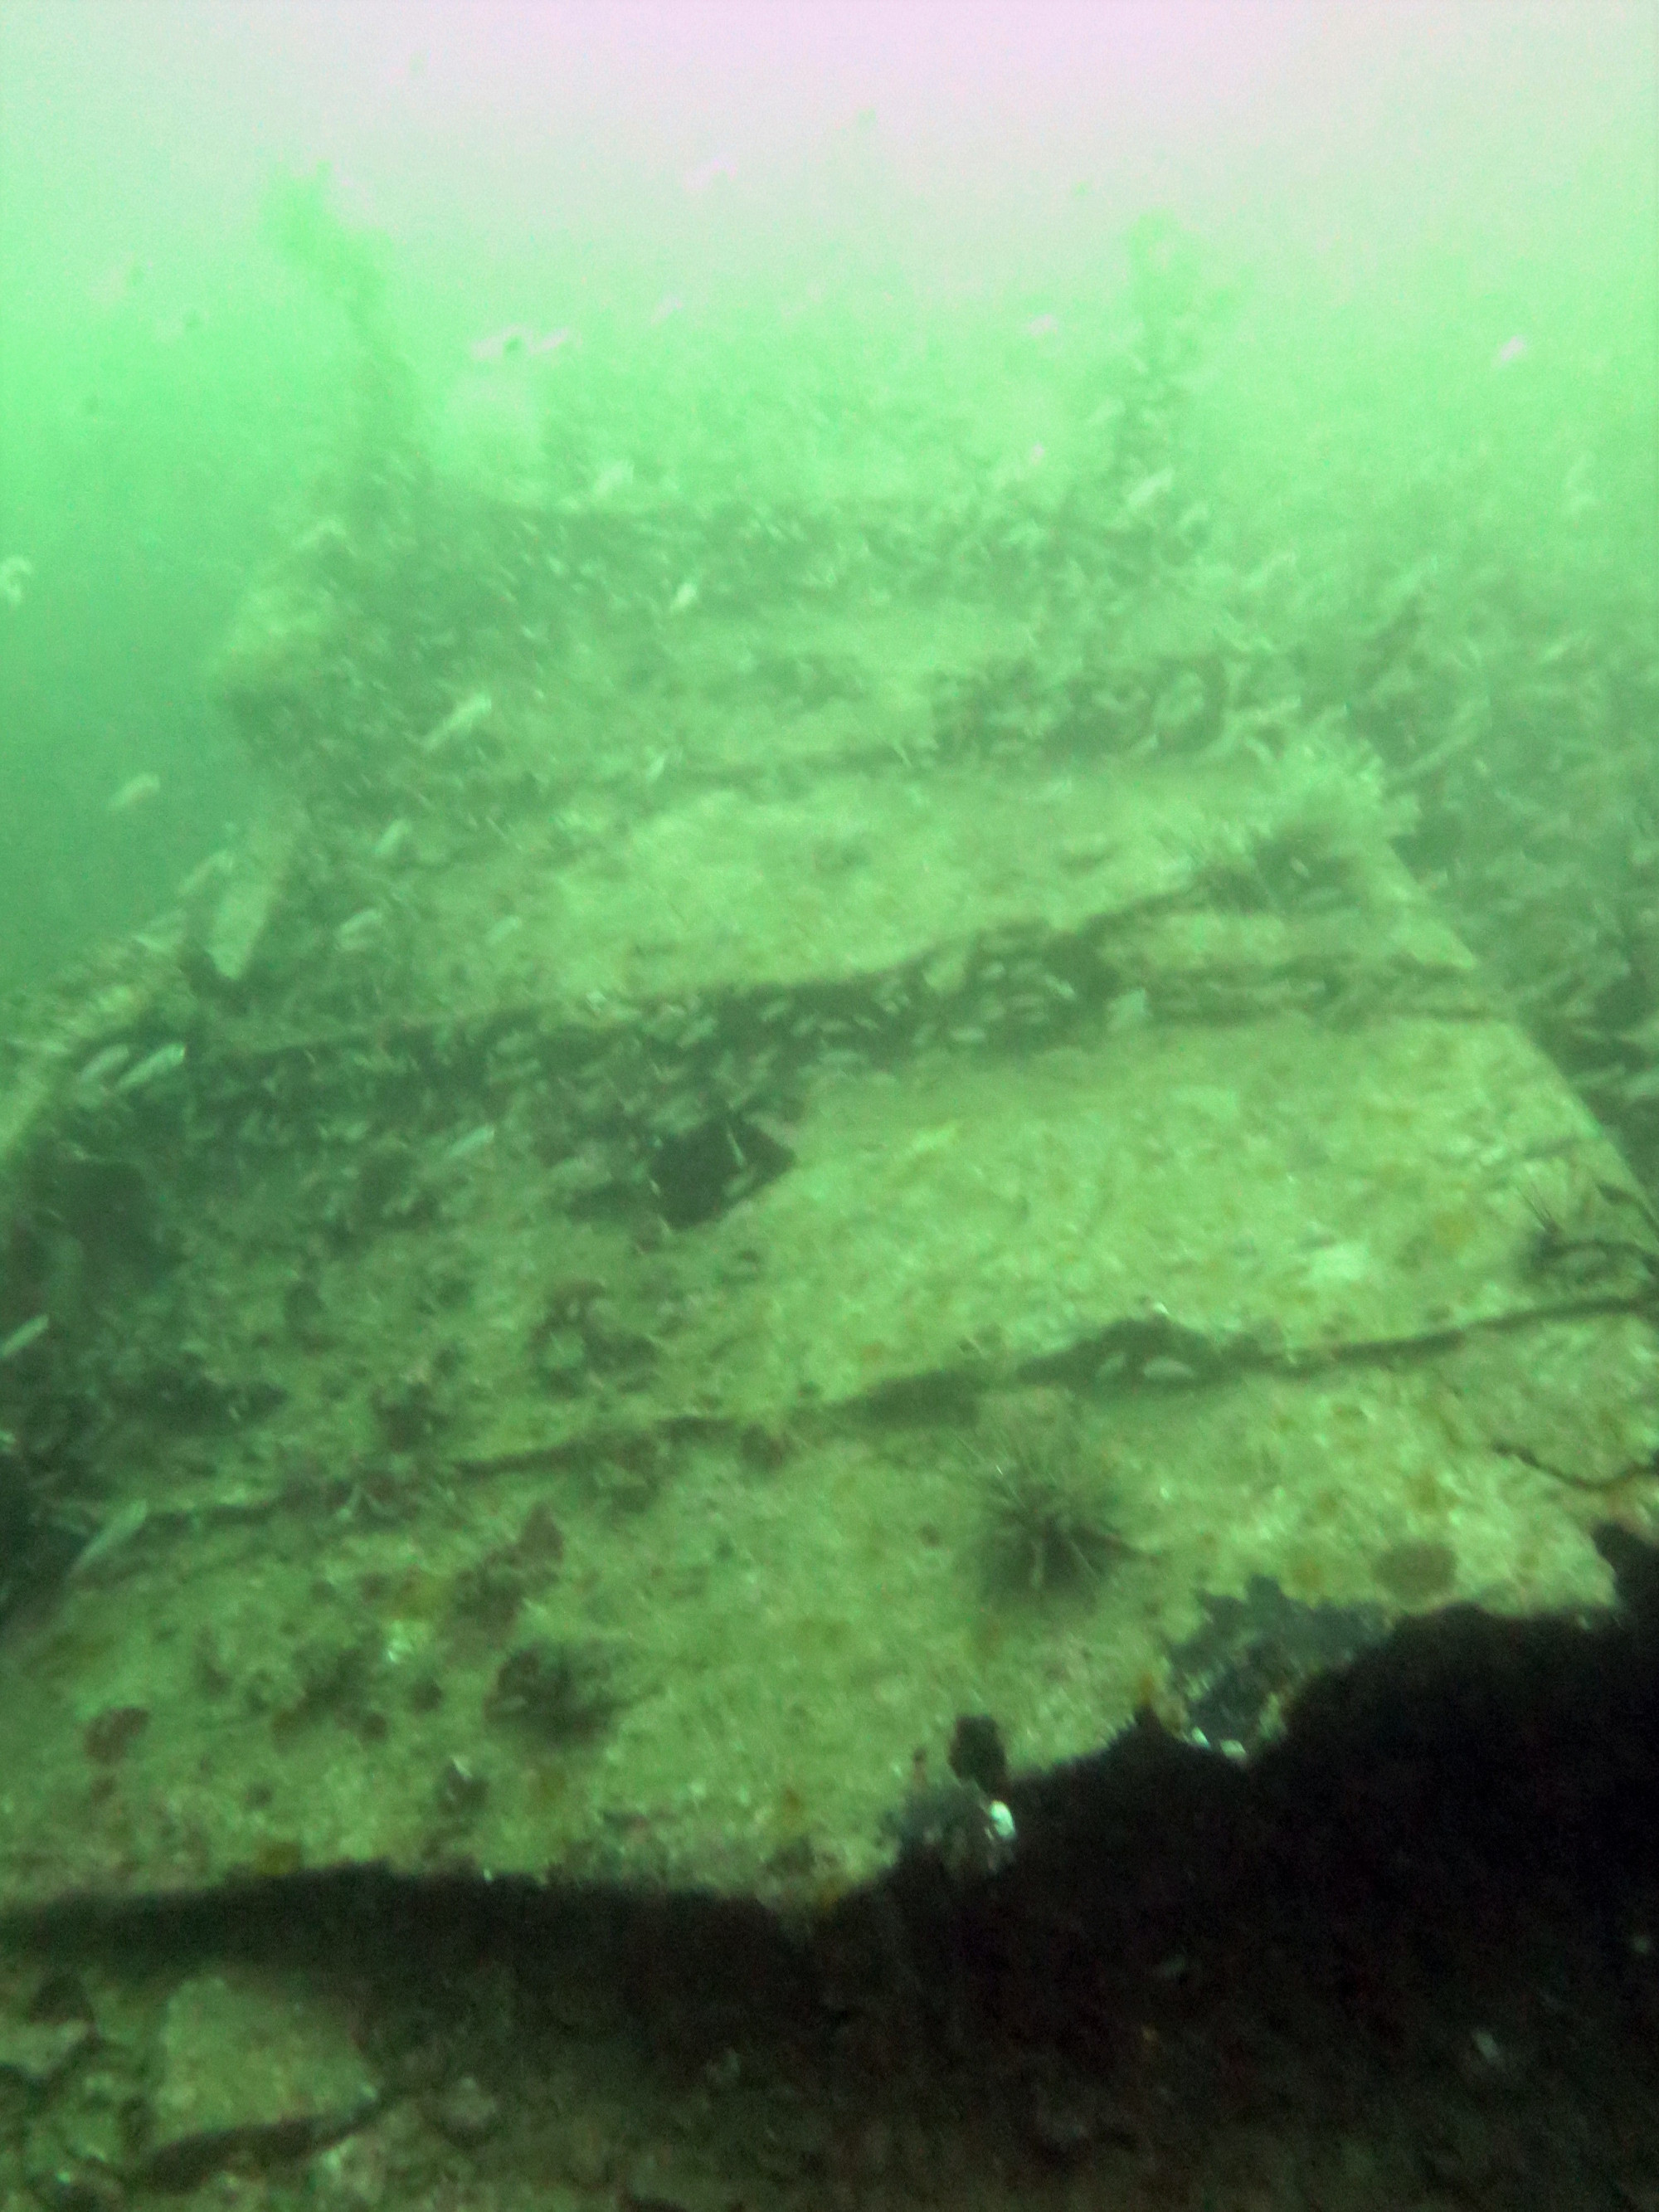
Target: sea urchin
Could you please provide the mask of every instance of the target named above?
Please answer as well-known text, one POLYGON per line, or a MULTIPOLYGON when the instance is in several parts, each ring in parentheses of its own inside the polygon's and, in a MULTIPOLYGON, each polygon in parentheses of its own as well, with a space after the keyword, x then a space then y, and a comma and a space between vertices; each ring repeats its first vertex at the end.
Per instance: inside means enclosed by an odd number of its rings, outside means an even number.
POLYGON ((994 1594, 1038 1598, 1093 1586, 1127 1547, 1111 1517, 1109 1494, 1101 1480, 1085 1472, 1082 1441, 1072 1424, 1033 1424, 1000 1429, 988 1440, 982 1486, 981 1553, 987 1586, 994 1594))

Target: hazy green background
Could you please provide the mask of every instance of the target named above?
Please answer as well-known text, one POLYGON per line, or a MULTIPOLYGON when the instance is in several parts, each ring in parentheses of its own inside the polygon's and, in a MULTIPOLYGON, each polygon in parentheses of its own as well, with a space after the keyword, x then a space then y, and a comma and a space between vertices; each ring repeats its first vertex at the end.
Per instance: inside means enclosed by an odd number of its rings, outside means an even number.
POLYGON ((156 909, 182 872, 258 801, 202 698, 201 665, 249 576, 303 499, 340 411, 339 331, 259 242, 258 207, 271 175, 330 161, 346 205, 390 234, 402 328, 431 390, 465 368, 467 343, 504 321, 599 330, 624 347, 665 292, 694 304, 707 330, 830 298, 839 376, 856 377, 860 296, 999 297, 1059 316, 1115 282, 1122 230, 1148 206, 1171 208, 1247 283, 1207 398, 1219 495, 1248 507, 1264 541, 1294 544, 1310 604, 1350 608, 1368 580, 1426 555, 1477 571, 1495 549, 1588 610, 1655 562, 1656 26, 1652 5, 1493 1, 1046 6, 842 0, 737 5, 238 4, 160 0, 14 0, 0 7, 0 552, 34 564, 21 606, 0 605, 0 987, 156 909), (112 815, 110 794, 146 771, 163 785, 149 804, 112 815))

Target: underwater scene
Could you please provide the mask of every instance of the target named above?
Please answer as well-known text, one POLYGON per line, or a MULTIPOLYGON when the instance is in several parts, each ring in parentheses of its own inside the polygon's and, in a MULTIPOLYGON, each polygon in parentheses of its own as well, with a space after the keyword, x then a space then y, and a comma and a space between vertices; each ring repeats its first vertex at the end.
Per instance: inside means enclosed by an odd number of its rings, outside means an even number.
POLYGON ((497 2207, 1659 2205, 1659 17, 1642 2, 632 4, 31 0, 0 24, 0 2204, 497 2207))

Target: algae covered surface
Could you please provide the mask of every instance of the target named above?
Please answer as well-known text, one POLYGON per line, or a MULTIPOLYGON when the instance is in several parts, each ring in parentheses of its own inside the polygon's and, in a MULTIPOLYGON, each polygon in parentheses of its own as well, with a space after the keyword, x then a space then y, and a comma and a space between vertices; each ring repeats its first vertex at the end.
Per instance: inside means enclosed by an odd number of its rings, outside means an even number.
POLYGON ((1161 215, 1128 232, 1121 290, 1062 356, 1010 345, 1006 303, 882 308, 860 331, 868 420, 824 412, 854 359, 835 319, 788 325, 730 407, 734 339, 694 327, 580 349, 506 336, 425 406, 375 257, 316 176, 277 190, 270 240, 340 327, 353 402, 340 455, 227 623, 206 675, 219 714, 270 787, 258 815, 136 940, 31 1000, 4 1044, 0 1431, 10 1526, 0 1730, 0 1900, 164 1890, 349 1863, 685 1886, 821 1906, 887 1863, 973 1721, 1024 1771, 1079 1758, 1142 1716, 1238 1758, 1270 1736, 1301 1682, 1412 1613, 1460 1600, 1514 1613, 1605 1604, 1599 1521, 1651 1524, 1659 1395, 1651 1323, 1659 1224, 1609 1134, 1522 1028, 1511 998, 1403 858, 1436 797, 1421 756, 1340 701, 1404 683, 1417 634, 1406 611, 1368 636, 1365 678, 1322 679, 1316 610, 1276 597, 1226 515, 1201 379, 1238 306, 1196 237, 1161 215))

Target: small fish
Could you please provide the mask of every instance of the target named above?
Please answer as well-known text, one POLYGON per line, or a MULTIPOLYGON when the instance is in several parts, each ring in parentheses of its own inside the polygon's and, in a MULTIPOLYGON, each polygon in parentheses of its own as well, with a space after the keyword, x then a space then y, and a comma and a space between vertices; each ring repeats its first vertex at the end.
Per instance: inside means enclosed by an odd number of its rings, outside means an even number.
POLYGON ((1143 512, 1171 489, 1176 479, 1173 467, 1167 467, 1143 478, 1127 491, 1123 501, 1124 514, 1133 515, 1143 512))
POLYGON ((541 334, 524 325, 511 325, 473 342, 467 349, 471 361, 483 366, 545 356, 556 351, 574 339, 574 332, 565 326, 541 334))
POLYGON ((123 255, 88 284, 88 296, 98 307, 111 310, 147 287, 153 273, 151 263, 134 252, 123 255))
POLYGON ((78 1071, 76 1080, 77 1088, 86 1092, 96 1091, 128 1061, 131 1056, 131 1047, 118 1043, 106 1048, 98 1053, 78 1071))
POLYGON ((480 364, 495 363, 526 354, 536 341, 533 331, 523 325, 510 325, 473 342, 468 349, 471 359, 480 364))
POLYGON ((35 1315, 11 1331, 0 1343, 0 1365, 17 1358, 46 1334, 51 1325, 50 1314, 42 1312, 35 1315))
POLYGON ((1139 1368, 1139 1380, 1150 1385, 1178 1386, 1200 1380, 1198 1370, 1189 1364, 1174 1357, 1158 1355, 1146 1359, 1139 1368))
POLYGON ((489 716, 493 708, 493 696, 488 690, 480 689, 467 696, 421 740, 421 750, 428 754, 437 751, 458 738, 470 733, 489 716))
POLYGON ((1589 455, 1580 455, 1570 467, 1564 480, 1561 512, 1567 520, 1578 521, 1596 510, 1601 502, 1594 489, 1591 478, 1591 463, 1589 455))
POLYGON ((216 882, 225 880, 235 874, 237 866, 236 858, 230 851, 222 848, 196 865, 179 883, 178 896, 185 900, 193 899, 216 882))
POLYGON ((73 1581, 130 1543, 145 1526, 150 1514, 148 1501, 138 1499, 129 1502, 100 1526, 69 1568, 68 1579, 73 1581))
POLYGON ((162 787, 160 777, 153 772, 143 772, 131 777, 110 796, 106 805, 106 812, 112 816, 122 815, 131 811, 150 801, 159 794, 162 787))
POLYGON ((117 1095, 125 1095, 140 1089, 181 1067, 187 1056, 186 1047, 183 1042, 173 1041, 157 1048, 128 1070, 114 1085, 117 1095))
POLYGON ((373 940, 385 927, 386 916, 382 908, 370 907, 357 911, 339 925, 335 933, 335 944, 341 951, 352 952, 361 950, 373 940))
POLYGON ((177 312, 157 319, 152 325, 151 335, 154 343, 161 346, 174 345, 205 328, 209 320, 208 312, 198 305, 190 305, 177 312))

